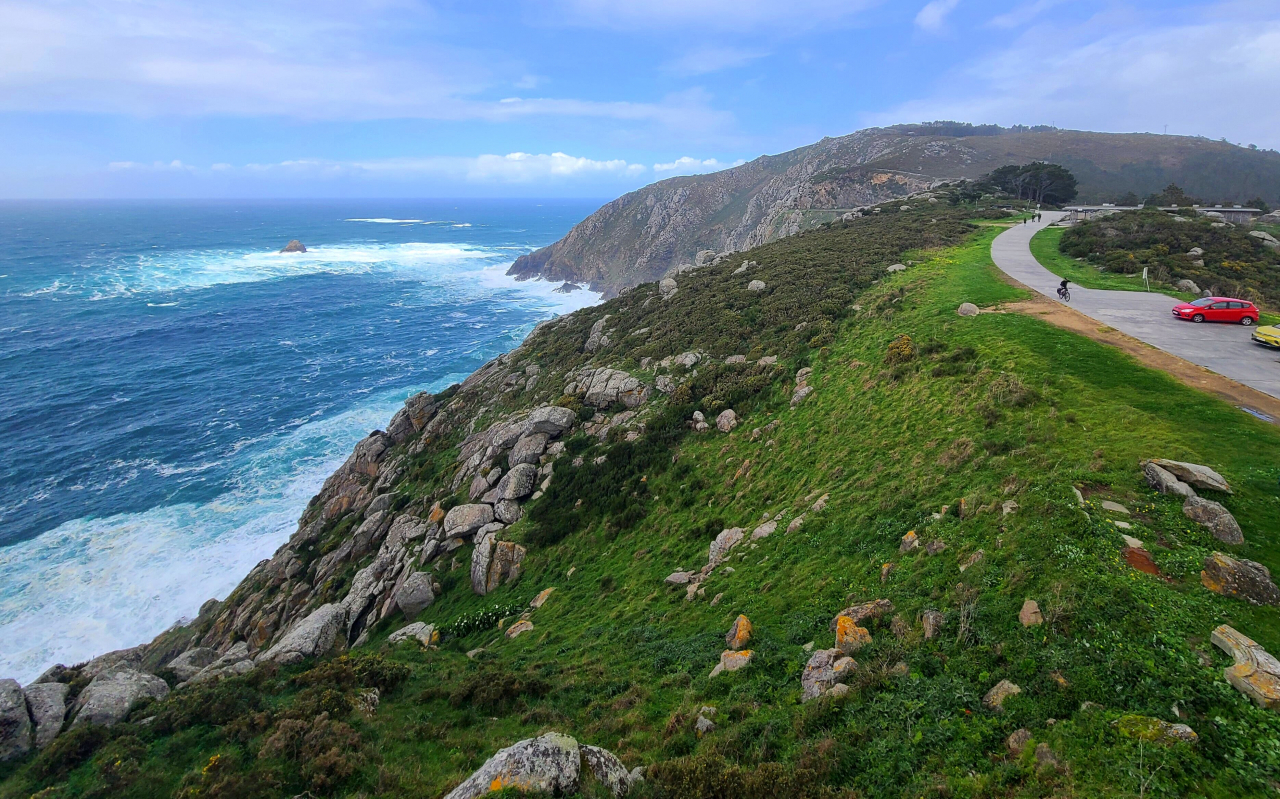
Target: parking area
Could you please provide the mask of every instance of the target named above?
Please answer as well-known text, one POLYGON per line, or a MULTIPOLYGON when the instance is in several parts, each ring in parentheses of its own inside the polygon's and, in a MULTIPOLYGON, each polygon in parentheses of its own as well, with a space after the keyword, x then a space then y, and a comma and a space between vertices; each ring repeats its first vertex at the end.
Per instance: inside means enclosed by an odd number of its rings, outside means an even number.
MULTIPOLYGON (((1173 318, 1171 310, 1180 300, 1158 293, 1088 289, 1071 285, 1071 307, 1104 324, 1153 346, 1274 397, 1280 398, 1280 352, 1259 346, 1251 341, 1252 327, 1235 324, 1194 323, 1173 318)), ((1029 245, 1033 234, 1066 215, 1061 212, 1043 212, 1041 222, 1015 225, 994 239, 991 254, 996 265, 1009 276, 1049 298, 1055 298, 1060 278, 1038 263, 1031 253, 1029 245)))

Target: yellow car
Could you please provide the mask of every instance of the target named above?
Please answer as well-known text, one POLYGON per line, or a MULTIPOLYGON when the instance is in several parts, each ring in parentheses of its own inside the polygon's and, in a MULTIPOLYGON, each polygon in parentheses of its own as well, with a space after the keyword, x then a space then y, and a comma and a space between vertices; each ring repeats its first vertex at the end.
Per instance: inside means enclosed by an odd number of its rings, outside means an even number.
POLYGON ((1266 347, 1280 349, 1280 326, 1270 325, 1256 328, 1251 336, 1254 342, 1266 347))

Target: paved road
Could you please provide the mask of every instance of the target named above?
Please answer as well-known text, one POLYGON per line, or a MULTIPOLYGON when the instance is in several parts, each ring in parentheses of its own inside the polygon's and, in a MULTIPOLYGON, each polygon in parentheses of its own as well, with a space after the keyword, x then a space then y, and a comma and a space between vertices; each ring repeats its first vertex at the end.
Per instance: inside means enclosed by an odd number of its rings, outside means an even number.
MULTIPOLYGON (((1195 324, 1174 319, 1169 311, 1178 300, 1159 293, 1087 289, 1072 285, 1070 306, 1092 318, 1149 344, 1272 396, 1280 399, 1280 351, 1267 350, 1250 342, 1251 329, 1241 325, 1214 323, 1195 324)), ((1030 252, 1029 243, 1035 233, 1066 214, 1059 212, 1044 212, 1040 223, 1018 224, 997 237, 992 244, 992 259, 1002 271, 1027 286, 1056 300, 1056 289, 1061 279, 1039 264, 1030 252)))

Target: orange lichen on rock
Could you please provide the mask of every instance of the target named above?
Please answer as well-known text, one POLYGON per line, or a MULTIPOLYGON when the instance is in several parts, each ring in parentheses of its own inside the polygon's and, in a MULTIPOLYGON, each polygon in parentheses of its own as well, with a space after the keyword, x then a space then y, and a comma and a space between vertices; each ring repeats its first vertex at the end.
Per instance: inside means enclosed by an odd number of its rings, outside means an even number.
POLYGON ((741 650, 750 641, 753 629, 750 620, 744 615, 739 615, 735 620, 730 630, 726 636, 726 645, 732 650, 741 650))

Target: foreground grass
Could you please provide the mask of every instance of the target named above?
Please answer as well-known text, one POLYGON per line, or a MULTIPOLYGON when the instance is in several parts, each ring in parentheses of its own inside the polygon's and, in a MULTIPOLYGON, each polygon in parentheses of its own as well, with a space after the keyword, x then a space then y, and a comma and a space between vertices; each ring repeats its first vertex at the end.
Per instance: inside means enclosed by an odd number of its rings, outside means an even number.
MULTIPOLYGON (((810 361, 816 393, 792 410, 789 384, 774 384, 737 409, 744 421, 732 434, 691 434, 647 477, 643 519, 629 530, 605 518, 551 546, 531 545, 522 580, 481 598, 469 592, 466 564, 442 574, 446 593, 419 618, 445 624, 491 607, 510 615, 546 586, 557 590, 532 617, 536 629, 510 642, 490 627, 425 651, 410 645, 383 651, 385 635, 403 622, 385 624, 367 648, 408 669, 371 714, 304 692, 297 667, 222 683, 206 704, 215 708, 236 692, 261 706, 204 719, 171 733, 132 723, 113 728, 113 741, 61 774, 30 763, 0 786, 0 797, 52 796, 272 796, 300 784, 319 795, 439 797, 502 746, 552 728, 612 749, 630 765, 655 765, 640 796, 723 796, 724 768, 780 777, 736 796, 1263 796, 1280 776, 1280 727, 1276 714, 1256 709, 1221 678, 1228 659, 1207 644, 1212 627, 1226 622, 1280 653, 1280 613, 1207 593, 1197 579, 1205 555, 1222 546, 1181 516, 1178 503, 1149 491, 1136 468, 1142 457, 1168 457, 1207 463, 1229 478, 1237 493, 1222 498, 1244 527, 1247 544, 1233 551, 1280 571, 1280 435, 1277 430, 1102 345, 1022 315, 993 313, 960 319, 953 310, 965 300, 987 308, 1025 295, 1001 280, 989 258, 992 225, 960 247, 914 255, 921 262, 856 298, 860 309, 810 361), (799 704, 806 643, 831 647, 831 616, 854 601, 890 598, 905 628, 874 625, 849 698, 799 704), (267 719, 307 703, 309 720, 324 704, 358 735, 346 770, 319 784, 299 759, 264 746, 267 719), (693 600, 662 582, 667 573, 704 564, 710 539, 725 526, 754 527, 765 514, 781 514, 778 533, 740 546, 693 600), (1124 738, 1113 723, 1128 712, 1172 720, 1175 703, 1200 742, 1161 747, 1124 738), (1169 581, 1134 572, 1120 557, 1121 535, 1097 501, 1117 499, 1134 511, 1129 519, 1169 581), (708 679, 735 615, 753 620, 755 661, 743 671, 708 679), (1008 754, 1003 741, 1022 726, 1056 753, 1057 768, 1008 754), (1002 678, 1022 687, 999 714, 982 708, 980 697, 1002 678), (948 546, 938 554, 897 551, 908 530, 948 546), (1039 601, 1047 623, 1023 629, 1016 616, 1025 598, 1039 601), (915 358, 887 365, 886 346, 904 334, 914 342, 915 358), (927 609, 945 614, 942 635, 924 641, 918 616, 927 609), (717 706, 716 731, 698 739, 692 725, 701 706, 717 706), (1078 508, 1071 487, 1080 487, 1092 504, 1078 508), (985 556, 962 573, 958 567, 980 549, 985 556), (808 510, 821 494, 830 494, 825 511, 808 510), (802 512, 806 519, 795 533, 782 532, 802 512)), ((533 539, 527 519, 511 531, 533 539)), ((579 441, 589 459, 600 445, 579 441)))

